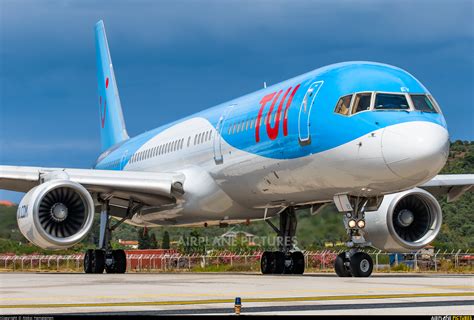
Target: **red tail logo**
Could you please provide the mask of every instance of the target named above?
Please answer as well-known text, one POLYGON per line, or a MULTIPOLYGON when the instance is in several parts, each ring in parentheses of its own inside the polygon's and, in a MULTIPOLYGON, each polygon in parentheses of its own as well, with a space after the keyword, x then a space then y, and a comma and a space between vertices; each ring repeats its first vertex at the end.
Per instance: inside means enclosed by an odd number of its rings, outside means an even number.
MULTIPOLYGON (((104 106, 102 110, 102 98, 100 95, 99 104, 101 108, 100 110, 101 112, 101 127, 104 128, 106 115, 106 99, 104 96, 104 106)), ((107 76, 105 83, 105 87, 107 90, 109 82, 109 78, 107 76)))

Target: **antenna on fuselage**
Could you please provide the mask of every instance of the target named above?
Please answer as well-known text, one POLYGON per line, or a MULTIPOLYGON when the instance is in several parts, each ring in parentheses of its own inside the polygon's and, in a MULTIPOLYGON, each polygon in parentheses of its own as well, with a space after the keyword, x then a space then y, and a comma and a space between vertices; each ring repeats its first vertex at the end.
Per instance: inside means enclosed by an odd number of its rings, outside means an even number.
POLYGON ((263 82, 263 87, 266 88, 267 88, 267 86, 266 82, 263 82))

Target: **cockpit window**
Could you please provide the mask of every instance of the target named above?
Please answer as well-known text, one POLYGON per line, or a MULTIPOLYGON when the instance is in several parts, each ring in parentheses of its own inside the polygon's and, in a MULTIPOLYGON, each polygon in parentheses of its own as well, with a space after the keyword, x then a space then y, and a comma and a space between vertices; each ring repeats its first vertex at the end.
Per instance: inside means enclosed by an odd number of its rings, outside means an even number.
POLYGON ((401 94, 393 94, 377 93, 375 103, 374 109, 377 110, 408 110, 409 106, 406 98, 405 95, 401 94))
POLYGON ((344 115, 349 115, 350 111, 350 105, 352 97, 352 95, 346 95, 348 96, 341 97, 338 102, 335 109, 335 112, 344 115))
POLYGON ((353 111, 352 113, 354 114, 361 111, 365 111, 370 109, 371 98, 372 94, 370 93, 359 93, 361 94, 357 94, 356 93, 353 107, 353 111))
POLYGON ((410 94, 415 110, 416 110, 424 112, 431 112, 436 113, 437 111, 432 102, 428 97, 428 96, 420 94, 412 94, 411 96, 410 94))

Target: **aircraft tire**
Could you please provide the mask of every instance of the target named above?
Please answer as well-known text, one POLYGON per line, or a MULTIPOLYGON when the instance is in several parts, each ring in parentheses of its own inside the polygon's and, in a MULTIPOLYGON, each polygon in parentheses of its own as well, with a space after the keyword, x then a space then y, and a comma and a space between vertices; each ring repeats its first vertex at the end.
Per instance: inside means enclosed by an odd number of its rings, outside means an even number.
POLYGON ((338 255, 335 260, 334 266, 336 274, 340 277, 351 277, 352 275, 350 271, 346 266, 345 263, 347 261, 346 254, 347 253, 343 252, 338 255))
POLYGON ((354 277, 369 277, 371 274, 373 270, 373 261, 371 257, 367 253, 363 252, 357 252, 351 257, 350 261, 351 271, 354 277))
POLYGON ((85 252, 83 264, 85 273, 92 273, 92 257, 94 250, 90 249, 89 249, 85 252))
POLYGON ((291 270, 293 274, 300 274, 300 275, 304 273, 305 265, 305 261, 303 253, 300 251, 296 251, 291 253, 292 265, 292 270, 291 270))
POLYGON ((262 274, 269 274, 273 273, 275 262, 275 258, 273 252, 268 251, 264 251, 261 258, 261 270, 262 274))

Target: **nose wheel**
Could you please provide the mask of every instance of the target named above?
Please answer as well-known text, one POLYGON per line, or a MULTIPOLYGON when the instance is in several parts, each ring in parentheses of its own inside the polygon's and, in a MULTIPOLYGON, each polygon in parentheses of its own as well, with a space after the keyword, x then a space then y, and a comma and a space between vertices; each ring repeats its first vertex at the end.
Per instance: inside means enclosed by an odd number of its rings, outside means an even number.
POLYGON ((334 266, 336 274, 340 277, 368 277, 372 274, 373 268, 373 261, 370 255, 364 252, 345 252, 338 255, 335 260, 334 266))

